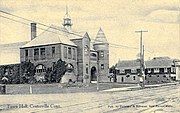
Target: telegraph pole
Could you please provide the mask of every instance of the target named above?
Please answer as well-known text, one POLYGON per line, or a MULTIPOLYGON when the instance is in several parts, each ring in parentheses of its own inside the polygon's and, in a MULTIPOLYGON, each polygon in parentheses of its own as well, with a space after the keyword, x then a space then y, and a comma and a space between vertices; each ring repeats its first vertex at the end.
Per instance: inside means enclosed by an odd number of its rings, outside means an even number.
POLYGON ((141 31, 135 31, 135 33, 140 33, 140 76, 142 79, 143 80, 140 79, 140 82, 142 82, 141 88, 142 86, 144 89, 145 79, 144 66, 144 51, 143 38, 142 34, 145 32, 149 32, 147 31, 139 30, 141 31))

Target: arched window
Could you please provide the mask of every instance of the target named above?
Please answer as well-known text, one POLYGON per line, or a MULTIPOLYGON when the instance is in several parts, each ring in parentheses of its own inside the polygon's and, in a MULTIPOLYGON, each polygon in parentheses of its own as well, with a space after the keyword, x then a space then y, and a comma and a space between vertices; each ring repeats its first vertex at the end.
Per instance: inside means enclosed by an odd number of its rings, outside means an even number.
POLYGON ((40 64, 36 66, 36 73, 41 73, 46 71, 46 69, 44 65, 40 64))
POLYGON ((92 58, 93 57, 94 57, 98 56, 94 53, 91 53, 92 58))
POLYGON ((88 54, 89 48, 87 45, 84 47, 84 50, 85 54, 88 54))

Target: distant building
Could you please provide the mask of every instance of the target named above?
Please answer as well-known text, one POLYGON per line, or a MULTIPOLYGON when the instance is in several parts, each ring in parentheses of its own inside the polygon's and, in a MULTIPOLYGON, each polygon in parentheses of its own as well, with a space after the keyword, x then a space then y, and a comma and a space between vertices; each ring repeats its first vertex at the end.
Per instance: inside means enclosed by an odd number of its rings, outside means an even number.
POLYGON ((95 41, 91 41, 91 40, 88 33, 86 32, 74 32, 72 29, 72 21, 67 11, 63 20, 63 27, 56 26, 52 25, 43 32, 37 36, 36 35, 36 23, 31 23, 31 41, 27 42, 27 43, 20 47, 20 62, 29 61, 31 62, 35 65, 36 69, 36 73, 35 75, 37 80, 44 77, 45 74, 47 69, 49 69, 53 70, 53 67, 56 62, 60 59, 64 61, 72 68, 73 68, 73 74, 68 74, 68 76, 64 75, 62 80, 71 81, 81 81, 84 83, 89 83, 92 81, 96 81, 97 79, 97 75, 99 75, 99 81, 102 82, 108 82, 109 66, 109 45, 104 33, 102 29, 100 28, 95 39, 95 41))
POLYGON ((19 42, 7 44, 0 44, 0 65, 4 65, 11 64, 20 63, 20 52, 19 48, 29 42, 27 41, 23 41, 25 42, 19 42))
MULTIPOLYGON (((145 61, 145 83, 147 84, 164 83, 173 81, 179 79, 179 72, 180 66, 176 65, 176 63, 174 63, 179 61, 172 59, 171 59, 168 57, 156 57, 151 60, 145 61)), ((116 78, 117 78, 117 82, 122 83, 139 83, 139 76, 138 76, 140 72, 140 64, 139 60, 127 60, 125 61, 118 61, 116 69, 117 69, 117 73, 116 78)))

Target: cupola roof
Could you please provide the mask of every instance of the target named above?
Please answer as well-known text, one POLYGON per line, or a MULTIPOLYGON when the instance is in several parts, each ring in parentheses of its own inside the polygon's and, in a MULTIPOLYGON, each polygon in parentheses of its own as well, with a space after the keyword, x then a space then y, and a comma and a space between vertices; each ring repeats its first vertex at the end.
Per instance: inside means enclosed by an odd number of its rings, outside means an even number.
POLYGON ((108 43, 108 42, 104 33, 102 29, 100 28, 98 32, 95 40, 95 44, 100 43, 108 43))

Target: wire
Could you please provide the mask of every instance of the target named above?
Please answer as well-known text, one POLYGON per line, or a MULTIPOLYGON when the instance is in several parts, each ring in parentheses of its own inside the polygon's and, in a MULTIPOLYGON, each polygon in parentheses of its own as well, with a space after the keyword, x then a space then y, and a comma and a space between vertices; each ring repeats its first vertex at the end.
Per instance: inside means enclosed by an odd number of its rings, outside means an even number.
MULTIPOLYGON (((46 25, 42 23, 33 21, 34 20, 27 19, 13 14, 0 10, 0 12, 13 16, 27 21, 33 22, 46 27, 54 29, 59 31, 68 33, 74 35, 78 36, 83 38, 83 36, 75 33, 62 30, 51 26, 46 25)), ((139 49, 135 47, 132 47, 124 45, 117 44, 109 43, 110 45, 114 45, 110 47, 118 47, 116 48, 121 47, 121 48, 124 47, 122 48, 135 49, 139 49)), ((29 24, 19 21, 13 19, 0 15, 2 17, 13 21, 18 22, 22 24, 28 25, 29 27, 29 24)), ((54 34, 64 35, 62 34, 50 31, 46 30, 48 29, 42 29, 44 28, 37 27, 38 29, 45 30, 49 32, 56 33, 54 34)), ((92 39, 91 40, 97 41, 99 40, 92 39)), ((101 42, 103 41, 98 41, 101 42)))
MULTIPOLYGON (((10 18, 0 15, 0 17, 2 17, 10 20, 16 22, 29 26, 29 24, 16 20, 10 18)), ((37 26, 38 29, 45 30, 45 31, 54 33, 60 35, 64 35, 62 34, 51 31, 47 30, 49 29, 45 29, 38 27, 37 26)))
POLYGON ((13 16, 27 21, 39 24, 40 25, 44 26, 49 28, 50 26, 50 28, 58 30, 64 32, 78 36, 84 37, 82 36, 81 35, 70 32, 59 29, 51 26, 45 25, 44 23, 36 22, 32 20, 24 18, 20 16, 15 15, 4 11, 0 10, 0 12, 13 16))
POLYGON ((16 22, 30 26, 29 25, 29 24, 16 20, 10 18, 0 15, 0 17, 2 17, 13 21, 16 22))

